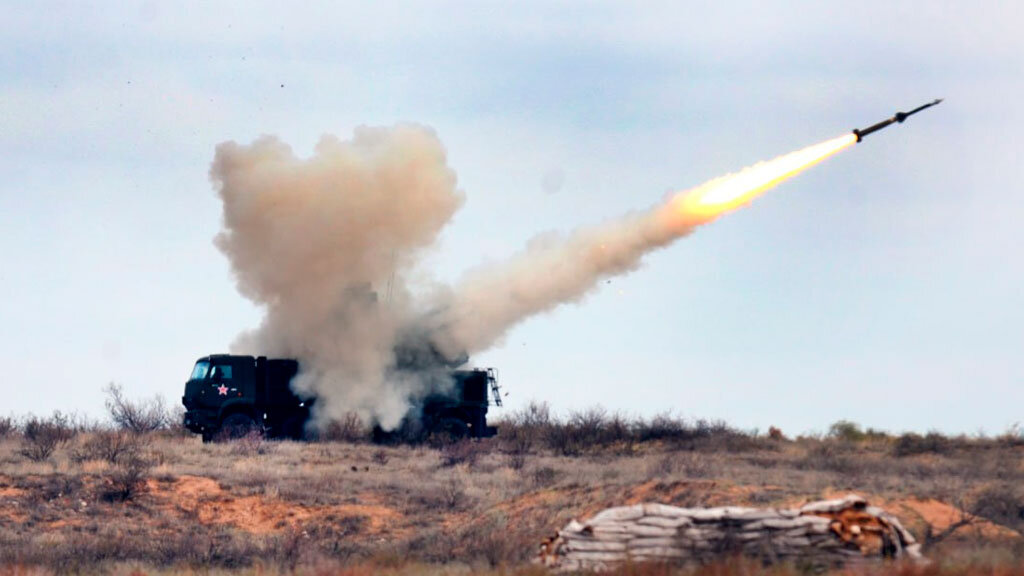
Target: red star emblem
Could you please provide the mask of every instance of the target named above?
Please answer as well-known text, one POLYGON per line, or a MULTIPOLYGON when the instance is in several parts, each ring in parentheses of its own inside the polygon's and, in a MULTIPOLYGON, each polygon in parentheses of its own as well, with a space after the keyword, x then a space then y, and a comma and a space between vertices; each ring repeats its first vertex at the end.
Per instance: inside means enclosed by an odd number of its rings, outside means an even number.
POLYGON ((222 395, 227 396, 228 390, 228 386, 227 388, 225 385, 221 385, 217 388, 219 395, 222 395))

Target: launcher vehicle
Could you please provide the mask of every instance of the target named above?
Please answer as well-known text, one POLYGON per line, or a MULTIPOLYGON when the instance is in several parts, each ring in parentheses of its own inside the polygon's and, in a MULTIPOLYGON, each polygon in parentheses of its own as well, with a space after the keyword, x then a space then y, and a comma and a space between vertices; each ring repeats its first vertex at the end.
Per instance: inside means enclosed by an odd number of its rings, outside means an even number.
MULTIPOLYGON (((289 384, 300 368, 298 360, 234 355, 210 355, 198 359, 186 384, 182 401, 185 407, 184 426, 208 442, 219 437, 239 437, 256 431, 272 438, 304 439, 316 398, 296 395, 289 384)), ((415 401, 416 407, 406 418, 399 432, 387 433, 379 429, 374 432, 377 439, 420 439, 436 433, 459 437, 481 438, 496 435, 496 428, 487 425, 486 416, 490 404, 502 405, 496 373, 493 369, 445 370, 451 379, 415 401)))

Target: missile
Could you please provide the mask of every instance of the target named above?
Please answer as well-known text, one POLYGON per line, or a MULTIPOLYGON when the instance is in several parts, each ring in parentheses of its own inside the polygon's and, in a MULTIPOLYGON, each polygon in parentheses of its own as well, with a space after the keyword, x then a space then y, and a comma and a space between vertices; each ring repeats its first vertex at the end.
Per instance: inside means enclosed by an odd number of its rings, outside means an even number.
POLYGON ((920 106, 908 112, 897 112, 894 116, 863 129, 855 129, 851 132, 856 136, 856 141, 860 142, 864 136, 882 129, 895 122, 901 123, 908 117, 934 105, 941 103, 943 99, 937 99, 932 102, 920 106))

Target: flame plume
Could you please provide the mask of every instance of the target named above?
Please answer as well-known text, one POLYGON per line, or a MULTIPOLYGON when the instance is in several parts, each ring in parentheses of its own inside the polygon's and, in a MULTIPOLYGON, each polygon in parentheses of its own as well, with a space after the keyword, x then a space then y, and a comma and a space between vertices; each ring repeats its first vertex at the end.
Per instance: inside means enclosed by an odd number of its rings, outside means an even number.
POLYGON ((747 204, 768 190, 857 142, 854 134, 847 134, 746 168, 741 171, 714 179, 702 185, 677 195, 665 207, 674 213, 682 222, 691 227, 706 223, 725 213, 730 212, 747 204))
POLYGON ((764 192, 857 142, 854 134, 847 134, 746 168, 738 172, 713 179, 695 188, 675 194, 666 202, 640 214, 632 214, 596 227, 580 229, 561 239, 539 238, 529 243, 527 249, 505 262, 471 271, 455 289, 442 345, 448 352, 484 350, 494 344, 513 326, 531 316, 548 311, 563 303, 579 300, 604 278, 628 272, 638 267, 644 255, 690 233, 696 228, 749 203, 764 192))

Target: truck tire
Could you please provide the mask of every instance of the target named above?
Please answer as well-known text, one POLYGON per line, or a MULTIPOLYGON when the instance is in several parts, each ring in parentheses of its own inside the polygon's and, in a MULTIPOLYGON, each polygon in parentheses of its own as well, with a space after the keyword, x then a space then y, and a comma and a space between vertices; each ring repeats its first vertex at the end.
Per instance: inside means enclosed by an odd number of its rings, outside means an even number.
POLYGON ((226 439, 236 439, 244 437, 254 430, 256 430, 256 426, 254 420, 246 414, 242 413, 234 413, 225 418, 222 424, 220 436, 226 439))
POLYGON ((464 421, 453 418, 446 418, 440 421, 437 431, 442 435, 452 441, 456 441, 468 437, 469 433, 469 428, 464 421))
POLYGON ((305 425, 306 419, 301 417, 294 416, 285 420, 281 427, 281 430, 279 436, 283 438, 298 441, 305 440, 305 425))

